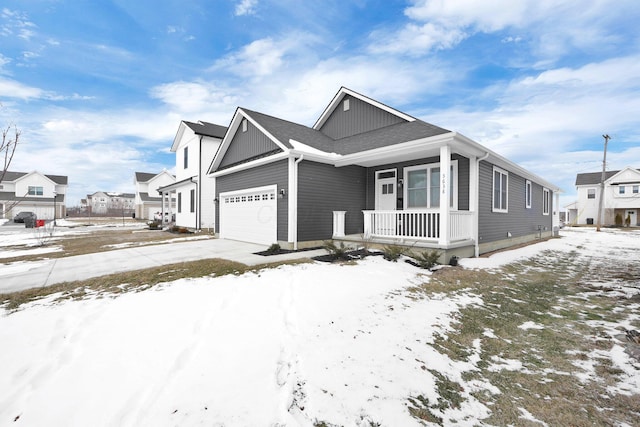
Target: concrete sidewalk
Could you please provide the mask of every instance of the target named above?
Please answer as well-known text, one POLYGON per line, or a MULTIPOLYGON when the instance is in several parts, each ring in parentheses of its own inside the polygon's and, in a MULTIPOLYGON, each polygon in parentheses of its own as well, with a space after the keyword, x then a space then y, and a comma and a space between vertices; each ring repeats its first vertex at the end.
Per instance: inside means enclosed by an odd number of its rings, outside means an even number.
POLYGON ((182 262, 214 258, 221 258, 238 262, 248 265, 253 265, 305 258, 326 254, 324 249, 271 256, 260 256, 253 253, 266 250, 267 246, 221 239, 210 239, 144 246, 48 260, 22 263, 14 265, 0 265, 0 293, 8 293, 36 287, 42 287, 68 281, 77 281, 117 273, 144 269, 182 262))

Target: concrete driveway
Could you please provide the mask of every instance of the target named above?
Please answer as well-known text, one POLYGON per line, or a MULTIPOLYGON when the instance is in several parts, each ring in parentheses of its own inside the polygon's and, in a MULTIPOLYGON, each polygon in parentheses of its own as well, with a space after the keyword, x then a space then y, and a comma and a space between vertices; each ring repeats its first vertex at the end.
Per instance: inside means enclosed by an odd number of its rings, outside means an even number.
POLYGON ((149 268, 181 262, 215 258, 221 258, 238 262, 248 265, 256 265, 287 260, 311 257, 327 253, 324 249, 308 251, 264 257, 253 253, 266 250, 267 246, 221 239, 209 239, 167 244, 152 245, 40 261, 0 265, 0 293, 8 293, 36 287, 42 287, 68 281, 75 281, 112 274, 149 268))

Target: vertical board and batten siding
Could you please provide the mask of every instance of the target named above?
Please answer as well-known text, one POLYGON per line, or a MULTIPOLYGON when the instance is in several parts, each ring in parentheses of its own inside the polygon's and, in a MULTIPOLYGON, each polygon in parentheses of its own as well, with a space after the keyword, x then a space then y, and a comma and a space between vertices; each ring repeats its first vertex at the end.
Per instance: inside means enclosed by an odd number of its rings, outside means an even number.
MULTIPOLYGON (((372 167, 367 169, 367 192, 366 209, 371 210, 375 210, 375 175, 376 171, 391 169, 397 169, 397 179, 404 179, 404 168, 414 166, 441 162, 439 156, 432 157, 372 167)), ((469 188, 470 184, 469 175, 469 159, 457 154, 452 154, 452 160, 457 160, 458 164, 458 210, 465 211, 469 211, 469 188)), ((398 196, 396 209, 403 210, 403 192, 398 192, 398 196)))
POLYGON ((333 139, 339 139, 370 131, 405 121, 405 120, 395 115, 376 107, 357 98, 346 95, 332 113, 319 130, 326 135, 333 139), (346 99, 349 99, 349 110, 344 112, 343 104, 346 99))
POLYGON ((242 162, 248 159, 256 158, 275 151, 282 151, 277 145, 251 123, 247 121, 247 129, 244 133, 242 130, 242 125, 239 126, 222 160, 218 169, 222 169, 242 162))
MULTIPOLYGON (((219 199, 220 193, 270 185, 277 185, 278 193, 281 189, 285 189, 288 195, 288 164, 287 160, 284 160, 272 163, 227 175, 216 177, 216 199, 219 199)), ((277 239, 280 241, 288 241, 288 197, 277 198, 277 239)), ((216 224, 219 224, 219 202, 216 207, 216 224)), ((219 225, 216 230, 219 231, 220 227, 219 225)))
POLYGON ((357 234, 363 232, 363 215, 361 211, 365 209, 366 187, 366 169, 358 166, 350 166, 337 168, 331 165, 307 161, 302 161, 298 166, 298 241, 326 240, 332 238, 333 228, 333 211, 346 211, 345 222, 345 234, 357 234))
POLYGON ((483 160, 480 164, 479 177, 479 209, 478 238, 480 244, 507 239, 510 232, 512 239, 537 233, 539 225, 546 227, 546 231, 550 231, 552 227, 553 200, 552 193, 550 193, 550 210, 549 215, 542 215, 543 207, 543 187, 539 184, 532 181, 532 204, 530 209, 526 208, 525 199, 525 187, 526 179, 508 170, 508 213, 492 212, 493 195, 493 165, 483 160))

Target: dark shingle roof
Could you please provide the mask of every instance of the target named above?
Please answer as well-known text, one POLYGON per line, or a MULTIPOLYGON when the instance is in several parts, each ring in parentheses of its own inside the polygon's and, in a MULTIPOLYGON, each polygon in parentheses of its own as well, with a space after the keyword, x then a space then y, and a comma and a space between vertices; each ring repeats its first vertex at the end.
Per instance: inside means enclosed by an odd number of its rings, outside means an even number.
POLYGON ((183 121, 187 126, 193 130, 196 134, 201 135, 219 138, 222 139, 226 133, 227 127, 211 123, 201 121, 197 123, 187 121, 183 121))
POLYGON ((442 134, 449 133, 450 131, 419 120, 409 122, 403 122, 338 140, 335 143, 335 152, 339 154, 351 154, 401 143, 442 134))
POLYGON ((158 196, 159 197, 154 197, 150 196, 148 192, 141 192, 139 193, 140 199, 144 202, 160 202, 162 201, 162 197, 158 196))
POLYGON ((445 129, 435 126, 420 120, 399 123, 341 139, 334 140, 323 133, 308 127, 254 111, 242 109, 252 118, 288 148, 293 148, 288 140, 293 139, 327 153, 350 154, 392 145, 451 132, 445 129))
MULTIPOLYGON (((4 177, 4 181, 13 181, 29 174, 24 172, 6 171, 4 177)), ((57 184, 64 185, 68 185, 68 177, 59 175, 51 175, 43 174, 57 184)))
POLYGON ((148 181, 157 175, 158 174, 151 173, 139 172, 135 172, 136 181, 140 182, 144 182, 148 181))
MULTIPOLYGON (((602 172, 596 172, 592 173, 585 173, 577 174, 575 186, 582 185, 589 185, 600 184, 602 175, 602 172)), ((621 171, 606 171, 605 179, 608 179, 621 171)))

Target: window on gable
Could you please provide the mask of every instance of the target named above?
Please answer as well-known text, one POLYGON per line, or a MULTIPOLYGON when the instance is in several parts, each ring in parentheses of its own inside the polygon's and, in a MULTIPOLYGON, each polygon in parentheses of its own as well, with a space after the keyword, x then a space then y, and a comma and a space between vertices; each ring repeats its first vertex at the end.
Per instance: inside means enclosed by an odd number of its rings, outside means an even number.
POLYGON ((193 190, 190 190, 190 212, 195 212, 195 189, 191 189, 193 190))
POLYGON ((619 186, 619 194, 625 194, 625 186, 619 186))
POLYGON ((28 195, 33 196, 42 196, 43 194, 43 187, 41 186, 29 186, 28 189, 28 195))
POLYGON ((591 188, 592 189, 587 189, 587 198, 590 199, 595 199, 596 191, 595 189, 591 188))
POLYGON ((350 108, 350 102, 349 98, 348 98, 343 101, 343 111, 348 111, 350 108))
POLYGON ((244 118, 242 121, 242 132, 246 132, 248 127, 247 122, 246 118, 245 120, 244 118))
MULTIPOLYGON (((405 208, 409 209, 416 208, 436 208, 440 206, 441 190, 441 173, 440 164, 436 163, 405 168, 405 208)), ((457 168, 457 162, 453 161, 450 169, 449 192, 449 206, 455 209, 457 205, 457 201, 455 195, 457 168)))
POLYGON ((508 175, 506 171, 494 167, 493 172, 493 195, 492 212, 508 212, 508 175))
POLYGON ((532 185, 531 181, 527 180, 526 179, 525 188, 525 198, 526 208, 531 208, 532 204, 532 185))
POLYGON ((183 164, 184 169, 187 169, 188 167, 188 147, 185 147, 183 151, 184 155, 183 161, 184 165, 183 164))
POLYGON ((550 209, 550 190, 549 190, 545 188, 543 190, 543 215, 549 215, 550 209))

